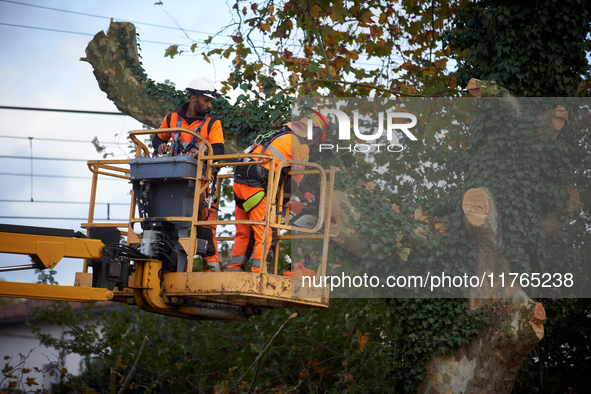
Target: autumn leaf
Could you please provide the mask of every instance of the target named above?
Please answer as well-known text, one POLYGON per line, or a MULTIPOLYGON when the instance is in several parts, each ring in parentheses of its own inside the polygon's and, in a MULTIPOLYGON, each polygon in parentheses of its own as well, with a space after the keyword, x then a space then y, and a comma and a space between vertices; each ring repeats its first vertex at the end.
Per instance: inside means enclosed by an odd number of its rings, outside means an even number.
POLYGON ((372 18, 374 15, 370 10, 366 10, 361 17, 358 18, 361 23, 363 24, 367 24, 371 22, 372 22, 372 18))
POLYGON ((304 370, 300 371, 299 375, 301 378, 305 378, 308 374, 308 371, 304 370))
POLYGON ((413 71, 418 66, 414 65, 411 61, 407 61, 401 65, 401 69, 402 68, 409 71, 413 71))
POLYGON ((431 76, 435 75, 435 70, 434 70, 430 67, 423 70, 423 75, 426 76, 431 76))
POLYGON ((30 387, 34 385, 40 385, 35 381, 36 379, 37 378, 28 377, 26 380, 26 385, 30 387))
POLYGON ((395 204, 391 204, 391 208, 397 213, 401 213, 401 209, 400 206, 394 203, 395 204))
POLYGON ((361 331, 357 330, 357 339, 359 346, 360 344, 360 349, 363 353, 365 347, 369 345, 370 345, 370 343, 368 339, 370 334, 369 332, 362 334, 361 331))
POLYGON ((434 228, 441 233, 445 233, 448 230, 442 223, 438 223, 434 225, 434 228))
POLYGON ((310 13, 314 18, 318 18, 320 13, 321 9, 318 5, 315 4, 315 5, 311 7, 310 12, 310 13))
POLYGON ((348 51, 346 52, 347 56, 347 59, 353 60, 357 60, 359 58, 359 54, 358 51, 348 51))
POLYGON ((214 388, 214 393, 217 394, 225 394, 229 392, 229 388, 227 382, 225 381, 221 381, 223 382, 217 382, 215 387, 214 388))
POLYGON ((203 54, 203 58, 207 63, 211 63, 209 58, 208 57, 204 52, 203 54))
POLYGON ((165 57, 169 56, 171 59, 176 55, 178 54, 178 45, 171 45, 166 49, 164 57, 165 57))
POLYGON ((411 251, 410 248, 406 247, 398 251, 398 254, 402 261, 407 261, 408 259, 408 257, 411 251))
POLYGON ((371 193, 373 193, 377 185, 375 182, 369 182, 364 185, 367 191, 371 193))
POLYGON ((260 29, 267 32, 270 32, 270 23, 260 23, 259 26, 260 29))
POLYGON ((116 366, 121 367, 121 368, 126 369, 127 367, 127 365, 123 364, 121 359, 118 359, 116 363, 116 366))
POLYGON ((370 34, 372 38, 373 39, 375 40, 379 38, 383 35, 382 31, 378 26, 374 25, 373 25, 371 26, 370 27, 370 34))
POLYGON ((291 84, 294 85, 299 82, 300 78, 297 74, 291 74, 289 78, 291 84))
POLYGON ((426 226, 419 225, 419 226, 411 231, 410 237, 418 240, 425 241, 428 239, 429 233, 428 228, 427 230, 426 226))
POLYGON ((445 69, 447 65, 447 59, 441 59, 434 62, 435 67, 436 67, 440 69, 445 69))
POLYGON ((338 22, 342 23, 344 22, 346 17, 347 17, 347 11, 342 5, 342 3, 338 2, 337 2, 333 8, 330 17, 333 22, 338 22))
POLYGON ((329 66, 329 74, 331 77, 335 77, 336 75, 336 71, 334 67, 333 66, 329 66))
POLYGON ((420 221, 421 217, 423 217, 422 207, 420 206, 416 208, 414 214, 414 220, 419 221, 420 221))
POLYGON ((329 368, 327 367, 316 367, 315 366, 314 371, 320 374, 321 379, 325 378, 330 372, 329 368))
POLYGON ((397 244, 401 243, 400 242, 404 237, 404 235, 402 234, 398 234, 396 238, 396 239, 397 244))
POLYGON ((228 376, 233 376, 233 372, 239 367, 235 366, 228 369, 228 376))

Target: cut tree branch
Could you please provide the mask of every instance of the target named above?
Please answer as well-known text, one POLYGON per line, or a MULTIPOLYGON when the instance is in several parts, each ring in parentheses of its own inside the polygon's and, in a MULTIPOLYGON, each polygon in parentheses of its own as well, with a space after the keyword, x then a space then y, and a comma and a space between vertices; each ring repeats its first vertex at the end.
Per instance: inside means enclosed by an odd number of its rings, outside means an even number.
POLYGON ((162 102, 157 101, 150 97, 144 90, 136 75, 132 71, 132 67, 141 67, 138 57, 135 26, 126 22, 115 22, 111 20, 107 35, 102 31, 96 34, 86 49, 86 57, 79 59, 89 63, 93 66, 93 72, 101 90, 107 93, 107 97, 115 104, 120 111, 153 128, 158 128, 167 112, 162 106, 162 102), (121 42, 124 34, 126 36, 125 41, 121 42))
POLYGON ((119 391, 119 394, 123 394, 131 382, 137 371, 139 367, 140 361, 145 351, 148 341, 149 343, 149 338, 146 336, 144 336, 141 346, 133 366, 119 391))

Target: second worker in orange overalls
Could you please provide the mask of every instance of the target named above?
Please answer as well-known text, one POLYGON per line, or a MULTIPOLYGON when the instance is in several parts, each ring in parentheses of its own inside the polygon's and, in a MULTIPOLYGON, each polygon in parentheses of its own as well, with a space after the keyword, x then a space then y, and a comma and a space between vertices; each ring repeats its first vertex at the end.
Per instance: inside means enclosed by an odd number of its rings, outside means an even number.
MULTIPOLYGON (((308 145, 325 140, 328 134, 328 123, 326 119, 317 115, 310 115, 296 122, 289 122, 281 128, 260 137, 261 141, 255 142, 254 147, 249 153, 258 154, 271 154, 275 156, 275 168, 284 160, 308 161, 310 149, 308 145), (309 118, 312 122, 315 130, 321 130, 315 134, 313 140, 306 140, 309 118)), ((235 220, 245 220, 264 221, 267 198, 266 194, 267 186, 266 181, 268 174, 270 163, 262 165, 256 165, 238 166, 235 174, 233 188, 236 205, 235 220)), ((251 232, 254 231, 254 237, 255 241, 253 257, 252 272, 260 272, 263 244, 264 225, 237 224, 231 260, 228 271, 243 271, 248 260, 247 251, 251 232)), ((303 175, 296 175, 291 178, 299 188, 301 185, 303 175)), ((268 255, 272 237, 272 230, 269 228, 267 247, 264 256, 268 255)), ((302 190, 307 200, 311 202, 314 196, 308 191, 302 190)), ((252 160, 261 160, 254 157, 252 160)), ((294 170, 300 169, 294 166, 294 170)))

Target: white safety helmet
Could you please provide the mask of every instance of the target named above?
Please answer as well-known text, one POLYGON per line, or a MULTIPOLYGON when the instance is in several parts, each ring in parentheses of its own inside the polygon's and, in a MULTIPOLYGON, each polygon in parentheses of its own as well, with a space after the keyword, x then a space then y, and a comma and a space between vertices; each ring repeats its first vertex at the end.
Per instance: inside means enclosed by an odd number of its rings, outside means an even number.
POLYGON ((192 80, 188 85, 185 91, 187 93, 187 97, 189 97, 193 94, 203 95, 209 97, 213 99, 221 96, 217 91, 213 82, 209 79, 205 77, 197 77, 192 80))

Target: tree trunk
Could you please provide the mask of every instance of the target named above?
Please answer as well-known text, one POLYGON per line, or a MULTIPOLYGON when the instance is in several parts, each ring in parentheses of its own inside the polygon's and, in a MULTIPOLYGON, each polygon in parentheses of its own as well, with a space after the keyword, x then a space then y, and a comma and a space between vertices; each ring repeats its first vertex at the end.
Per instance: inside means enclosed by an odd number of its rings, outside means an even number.
MULTIPOLYGON (((461 346, 454 355, 433 356, 425 365, 427 373, 419 387, 418 392, 425 393, 508 393, 512 390, 516 376, 524 359, 544 336, 542 321, 546 319, 542 304, 532 301, 520 288, 500 287, 498 282, 492 287, 489 282, 471 294, 469 302, 472 309, 486 307, 489 311, 490 324, 484 326, 469 344, 461 346)), ((472 275, 481 277, 486 273, 491 273, 499 260, 504 272, 509 273, 509 262, 496 251, 502 242, 496 209, 492 197, 486 189, 472 189, 465 193, 462 205, 467 232, 476 246, 477 254, 472 275)), ((354 228, 354 223, 358 218, 353 216, 355 211, 351 208, 339 210, 337 221, 344 223, 350 223, 349 228, 354 228)), ((343 239, 342 246, 360 244, 352 240, 356 236, 349 231, 343 231, 335 236, 343 239)), ((339 205, 351 207, 346 194, 339 193, 339 205)))
MULTIPOLYGON (((471 294, 470 303, 472 308, 487 307, 489 311, 490 324, 483 327, 471 343, 461 346, 455 355, 447 355, 431 358, 426 365, 427 374, 419 387, 419 392, 434 393, 508 393, 512 390, 516 376, 524 359, 544 336, 542 321, 546 318, 543 306, 527 297, 521 288, 500 287, 498 281, 494 287, 489 282, 471 294)), ((477 249, 476 263, 473 275, 481 277, 487 273, 491 273, 499 260, 503 271, 509 273, 509 263, 496 251, 502 242, 496 210, 492 197, 486 189, 471 189, 465 193, 462 205, 465 226, 477 249)))
POLYGON ((515 380, 522 362, 545 334, 541 321, 545 320, 545 312, 541 304, 531 301, 528 297, 518 298, 484 300, 472 300, 488 306, 490 311, 491 324, 483 327, 470 344, 461 346, 455 355, 434 356, 425 365, 427 373, 419 388, 419 392, 432 393, 511 393, 515 380))

